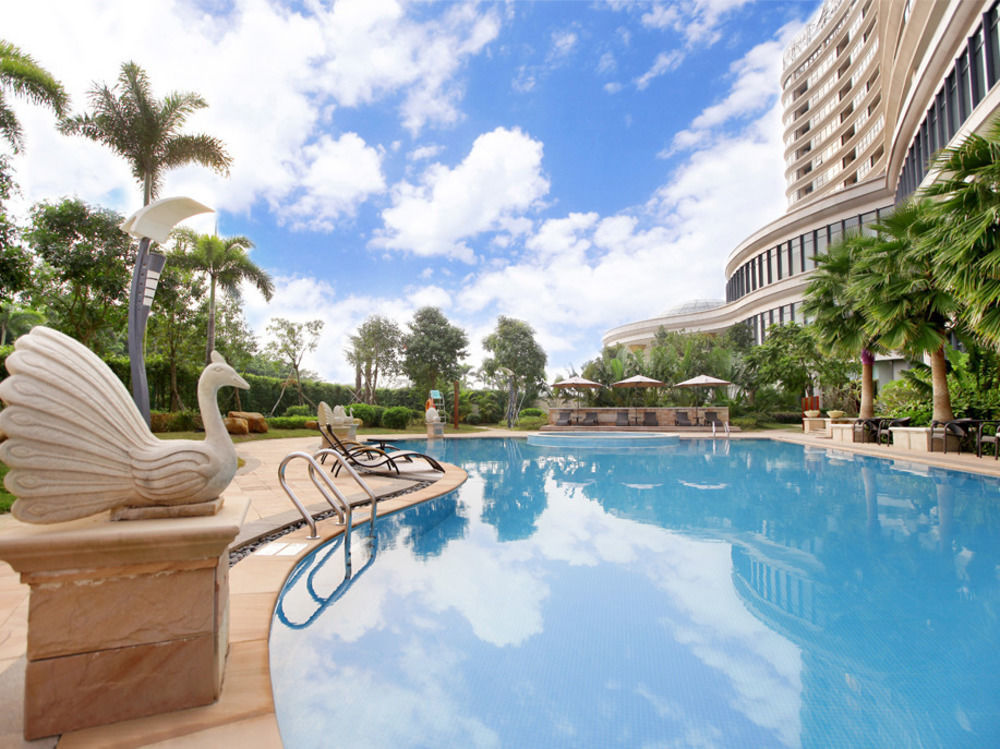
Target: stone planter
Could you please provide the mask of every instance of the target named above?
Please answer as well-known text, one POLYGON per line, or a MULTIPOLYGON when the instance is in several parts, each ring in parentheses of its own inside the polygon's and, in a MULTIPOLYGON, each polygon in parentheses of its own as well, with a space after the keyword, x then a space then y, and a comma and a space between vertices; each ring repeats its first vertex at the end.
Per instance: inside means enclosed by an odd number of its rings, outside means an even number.
POLYGON ((832 441, 844 443, 854 443, 854 424, 849 422, 847 423, 831 423, 829 428, 832 441))
MULTIPOLYGON (((940 439, 931 442, 931 429, 927 427, 891 427, 892 439, 892 448, 900 451, 917 452, 925 452, 943 451, 944 441, 940 439)), ((946 434, 948 452, 958 452, 960 441, 958 437, 952 434, 946 434)), ((941 430, 937 430, 935 435, 937 439, 941 434, 941 430)))

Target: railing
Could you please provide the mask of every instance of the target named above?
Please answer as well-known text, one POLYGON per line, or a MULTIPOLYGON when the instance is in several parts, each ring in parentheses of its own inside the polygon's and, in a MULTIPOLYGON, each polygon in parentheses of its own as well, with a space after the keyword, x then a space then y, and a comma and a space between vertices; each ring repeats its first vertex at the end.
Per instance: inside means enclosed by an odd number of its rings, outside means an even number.
POLYGON ((294 459, 301 459, 307 462, 310 480, 320 493, 337 514, 341 524, 345 525, 344 541, 345 563, 345 572, 347 577, 351 577, 351 556, 352 506, 330 477, 323 470, 317 461, 318 457, 326 455, 333 457, 348 473, 369 497, 371 505, 369 536, 375 537, 374 527, 377 511, 377 497, 360 475, 348 464, 344 456, 332 449, 321 449, 313 455, 300 451, 289 453, 281 462, 278 469, 279 483, 310 528, 309 540, 319 539, 315 520, 288 484, 285 475, 287 467, 294 459))

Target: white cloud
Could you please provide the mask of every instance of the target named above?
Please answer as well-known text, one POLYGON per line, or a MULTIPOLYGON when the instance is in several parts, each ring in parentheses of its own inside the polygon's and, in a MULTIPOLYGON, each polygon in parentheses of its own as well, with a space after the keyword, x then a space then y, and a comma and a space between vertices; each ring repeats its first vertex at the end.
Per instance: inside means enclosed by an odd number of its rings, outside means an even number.
POLYGON ((617 69, 617 62, 612 52, 605 52, 599 60, 596 69, 598 73, 604 75, 612 72, 617 69))
POLYGON ((619 92, 623 89, 623 84, 616 82, 608 82, 603 87, 604 91, 609 94, 615 94, 619 92))
POLYGON ((474 255, 464 241, 484 233, 508 228, 510 219, 518 218, 535 206, 548 191, 550 185, 541 170, 542 144, 518 129, 498 128, 477 138, 466 158, 452 170, 438 163, 429 167, 419 184, 403 182, 392 187, 392 205, 381 213, 385 227, 371 244, 375 247, 407 251, 421 256, 444 255, 472 263, 474 255))
POLYGON ((298 179, 298 186, 282 212, 282 222, 287 221, 297 228, 301 227, 317 230, 331 230, 337 217, 343 214, 352 215, 358 204, 370 195, 384 191, 386 186, 381 169, 381 155, 355 133, 346 133, 336 140, 325 134, 319 141, 304 148, 305 166, 298 179))
POLYGON ((647 88, 652 80, 676 69, 684 59, 683 53, 679 50, 672 50, 672 51, 659 53, 650 69, 634 81, 639 90, 643 90, 647 88))
POLYGON ((439 155, 445 148, 440 145, 427 145, 415 149, 406 155, 409 161, 417 161, 433 159, 439 155))
POLYGON ((685 0, 681 3, 673 4, 655 3, 652 8, 641 16, 641 21, 644 26, 655 29, 672 29, 681 33, 689 45, 700 43, 710 45, 716 42, 721 36, 718 27, 723 17, 728 13, 754 0, 685 0))
POLYGON ((567 30, 553 32, 551 39, 552 45, 549 54, 548 59, 550 63, 555 63, 563 61, 570 55, 577 45, 578 40, 578 36, 575 32, 567 30))

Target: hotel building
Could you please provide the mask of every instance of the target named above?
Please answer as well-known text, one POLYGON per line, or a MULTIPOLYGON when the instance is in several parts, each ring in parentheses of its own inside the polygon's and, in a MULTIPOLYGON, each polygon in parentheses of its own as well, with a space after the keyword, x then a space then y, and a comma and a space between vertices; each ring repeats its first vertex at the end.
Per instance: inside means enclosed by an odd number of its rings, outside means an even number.
MULTIPOLYGON (((1000 103, 1000 37, 998 0, 826 0, 805 28, 785 51, 781 79, 787 212, 748 237, 731 252, 725 265, 725 301, 699 300, 671 310, 660 316, 616 327, 603 335, 604 346, 623 344, 634 350, 650 346, 657 330, 718 332, 739 323, 749 325, 758 344, 770 325, 804 321, 800 307, 816 254, 851 230, 865 229, 931 179, 928 164, 934 153, 985 127, 1000 103)), ((888 382, 905 362, 887 359, 876 364, 876 379, 888 382)))

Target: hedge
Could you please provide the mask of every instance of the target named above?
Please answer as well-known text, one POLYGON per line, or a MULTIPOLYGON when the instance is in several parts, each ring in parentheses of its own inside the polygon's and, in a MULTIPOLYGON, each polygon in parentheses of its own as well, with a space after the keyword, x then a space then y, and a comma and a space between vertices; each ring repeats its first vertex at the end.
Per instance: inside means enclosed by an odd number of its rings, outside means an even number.
POLYGON ((397 406, 386 409, 382 414, 381 419, 381 423, 383 427, 393 429, 405 429, 408 425, 410 421, 412 412, 409 408, 402 406, 397 406))

